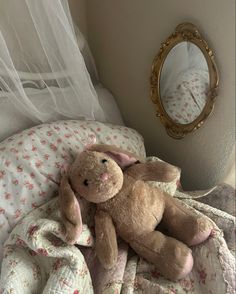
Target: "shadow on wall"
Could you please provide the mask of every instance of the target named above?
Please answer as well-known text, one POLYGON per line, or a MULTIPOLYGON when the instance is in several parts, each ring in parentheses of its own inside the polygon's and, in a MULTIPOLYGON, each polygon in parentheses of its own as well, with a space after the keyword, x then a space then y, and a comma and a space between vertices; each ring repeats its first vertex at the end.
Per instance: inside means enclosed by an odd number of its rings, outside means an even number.
POLYGON ((102 82, 114 93, 125 121, 127 125, 137 130, 143 135, 148 154, 158 156, 181 167, 183 184, 186 189, 205 189, 223 181, 226 175, 232 149, 235 145, 235 17, 235 1, 207 0, 192 1, 186 0, 174 1, 170 0, 150 1, 136 0, 102 0, 87 0, 87 9, 89 42, 96 60, 102 82), (220 87, 214 111, 202 128, 179 141, 173 139, 168 136, 159 120, 155 116, 154 108, 150 100, 150 89, 149 80, 152 62, 159 49, 161 44, 173 31, 178 24, 189 20, 198 27, 215 52, 220 75, 220 87))

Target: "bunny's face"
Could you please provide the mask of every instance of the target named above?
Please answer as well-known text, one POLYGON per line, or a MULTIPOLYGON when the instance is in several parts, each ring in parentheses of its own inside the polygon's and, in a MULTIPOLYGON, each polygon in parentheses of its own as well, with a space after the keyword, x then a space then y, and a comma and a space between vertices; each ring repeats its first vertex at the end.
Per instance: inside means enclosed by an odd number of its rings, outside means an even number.
POLYGON ((77 158, 73 164, 70 171, 69 177, 72 188, 88 201, 95 203, 99 203, 104 202, 110 199, 117 194, 122 187, 123 183, 123 173, 121 169, 117 163, 107 155, 103 153, 94 151, 82 151, 77 158))

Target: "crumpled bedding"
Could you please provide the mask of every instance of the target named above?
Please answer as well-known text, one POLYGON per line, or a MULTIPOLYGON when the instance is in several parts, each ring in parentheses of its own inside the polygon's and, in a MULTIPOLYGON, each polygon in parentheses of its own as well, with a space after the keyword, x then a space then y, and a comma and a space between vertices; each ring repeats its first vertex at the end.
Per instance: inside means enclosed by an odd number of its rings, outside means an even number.
POLYGON ((235 217, 209 205, 194 200, 190 194, 185 194, 177 191, 174 197, 177 197, 197 213, 202 213, 209 217, 214 223, 214 229, 210 238, 202 244, 192 248, 195 262, 193 270, 190 275, 176 283, 166 280, 156 271, 154 266, 139 258, 135 253, 130 250, 125 242, 119 239, 119 255, 117 265, 110 271, 103 270, 97 259, 93 248, 94 240, 92 227, 84 223, 82 233, 76 246, 69 246, 65 244, 63 230, 60 220, 57 197, 52 199, 43 206, 32 211, 22 220, 16 226, 5 243, 1 282, 1 293, 77 293, 117 293, 131 294, 146 293, 194 293, 198 294, 209 293, 216 294, 235 293, 235 260, 231 251, 234 247, 235 217), (227 236, 226 241, 223 235, 227 236))

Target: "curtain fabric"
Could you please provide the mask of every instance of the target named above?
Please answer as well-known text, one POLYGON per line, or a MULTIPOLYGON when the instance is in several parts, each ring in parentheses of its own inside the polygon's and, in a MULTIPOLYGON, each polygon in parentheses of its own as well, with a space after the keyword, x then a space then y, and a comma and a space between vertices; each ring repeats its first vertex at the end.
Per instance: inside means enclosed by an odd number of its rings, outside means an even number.
POLYGON ((67 0, 0 0, 0 97, 8 98, 20 111, 37 123, 53 120, 54 115, 72 119, 84 118, 92 120, 104 120, 104 116, 103 111, 99 104, 95 90, 89 74, 81 51, 84 51, 85 56, 88 68, 92 74, 93 80, 97 79, 97 74, 91 54, 85 41, 78 28, 75 32, 67 0), (41 99, 42 92, 44 99, 41 99))

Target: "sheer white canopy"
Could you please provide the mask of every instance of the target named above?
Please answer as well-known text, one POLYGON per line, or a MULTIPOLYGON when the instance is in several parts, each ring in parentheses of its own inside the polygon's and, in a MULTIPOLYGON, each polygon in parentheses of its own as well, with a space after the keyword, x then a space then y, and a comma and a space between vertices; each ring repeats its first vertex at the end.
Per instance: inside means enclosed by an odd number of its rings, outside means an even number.
POLYGON ((5 98, 10 99, 14 106, 35 122, 46 122, 58 117, 72 118, 75 119, 80 118, 104 120, 104 114, 102 109, 99 104, 96 93, 91 78, 96 81, 97 75, 93 60, 86 42, 77 27, 75 32, 67 0, 0 0, 0 99, 5 98), (89 69, 91 77, 88 72, 89 69))

